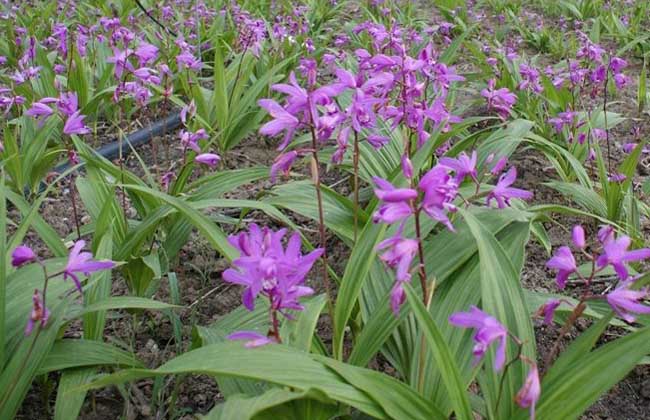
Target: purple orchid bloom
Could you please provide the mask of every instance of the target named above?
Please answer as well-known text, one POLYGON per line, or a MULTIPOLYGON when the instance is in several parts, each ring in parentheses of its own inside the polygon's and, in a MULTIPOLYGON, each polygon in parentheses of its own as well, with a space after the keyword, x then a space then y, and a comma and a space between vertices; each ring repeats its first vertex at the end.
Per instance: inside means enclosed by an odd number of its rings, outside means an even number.
POLYGON ((410 280, 411 276, 409 271, 412 262, 418 250, 418 244, 417 240, 402 237, 403 231, 403 223, 393 236, 379 243, 376 248, 378 250, 386 250, 379 258, 391 268, 396 268, 396 280, 402 282, 410 280))
POLYGON ((254 348, 277 342, 274 339, 266 336, 254 331, 238 331, 227 336, 226 338, 229 340, 246 340, 245 347, 248 348, 254 348))
POLYGON ((41 293, 37 290, 35 290, 32 298, 33 302, 33 307, 31 311, 29 319, 24 332, 25 336, 29 336, 33 330, 34 326, 38 323, 42 329, 46 325, 50 315, 50 311, 43 305, 43 301, 41 297, 41 293))
POLYGON ((276 157, 272 166, 270 170, 270 178, 271 182, 275 182, 277 178, 277 174, 280 172, 287 176, 288 176, 291 167, 295 161, 299 156, 298 151, 291 151, 286 153, 281 154, 276 157))
POLYGON ((579 225, 575 225, 572 230, 572 241, 576 247, 580 249, 584 249, 586 246, 585 233, 583 228, 579 225))
POLYGON ((547 262, 546 267, 557 270, 556 282, 560 289, 564 289, 566 285, 566 282, 569 276, 577 271, 577 267, 575 259, 569 247, 565 246, 561 246, 556 252, 552 258, 547 262))
POLYGON ((631 238, 624 235, 618 238, 610 240, 603 244, 604 253, 597 259, 596 263, 599 268, 604 268, 607 264, 612 266, 621 280, 627 280, 629 274, 625 262, 638 261, 650 258, 650 248, 645 248, 629 251, 628 250, 631 244, 631 238))
POLYGON ((544 319, 544 323, 548 325, 552 325, 555 311, 561 304, 563 300, 557 299, 550 299, 545 303, 537 310, 536 314, 539 316, 543 315, 544 319))
POLYGON ((414 212, 409 202, 417 197, 417 191, 407 188, 395 188, 390 182, 378 177, 374 177, 373 180, 378 187, 375 191, 375 195, 384 202, 373 215, 373 221, 376 223, 381 222, 390 224, 407 217, 414 212))
POLYGON ((253 223, 250 227, 248 234, 242 233, 230 236, 229 241, 231 245, 240 251, 240 257, 233 261, 234 268, 230 268, 224 271, 223 278, 226 282, 245 286, 242 296, 242 301, 245 307, 250 310, 254 309, 256 296, 262 294, 270 298, 273 310, 281 311, 287 309, 300 310, 304 309, 299 302, 299 298, 313 294, 314 290, 303 285, 307 275, 314 263, 323 254, 323 249, 318 248, 306 255, 301 255, 301 237, 296 231, 287 242, 286 251, 283 247, 282 240, 286 232, 285 228, 275 233, 267 228, 261 229, 253 223))
POLYGON ((26 111, 25 114, 34 118, 42 125, 54 112, 52 108, 42 101, 38 101, 33 103, 31 108, 26 111))
POLYGON ((14 250, 11 255, 11 263, 13 267, 19 267, 25 264, 35 261, 37 257, 32 249, 24 245, 18 245, 14 250))
POLYGON ((80 240, 75 242, 69 254, 68 261, 66 266, 63 271, 63 279, 71 278, 80 292, 82 292, 81 283, 76 273, 82 273, 87 277, 91 273, 109 269, 115 267, 115 262, 107 260, 98 261, 92 259, 93 255, 89 252, 81 252, 81 251, 85 245, 85 240, 80 240))
POLYGON ((448 322, 457 327, 468 328, 475 328, 476 332, 473 338, 476 343, 473 350, 475 358, 475 363, 479 362, 485 354, 490 344, 496 341, 499 343, 494 362, 494 369, 498 371, 502 369, 505 363, 506 355, 506 347, 508 331, 498 320, 484 312, 475 306, 472 305, 469 312, 458 312, 451 315, 448 322))
POLYGON ((629 289, 631 282, 625 282, 607 295, 606 297, 607 301, 617 315, 618 315, 626 321, 632 324, 637 318, 631 313, 644 314, 650 314, 650 307, 641 304, 640 300, 648 298, 649 292, 647 288, 636 290, 629 289))
POLYGON ((456 176, 456 182, 460 184, 468 174, 474 182, 478 182, 476 169, 477 161, 477 153, 475 149, 469 157, 464 151, 456 158, 444 157, 439 160, 439 164, 446 167, 455 172, 456 176))
POLYGON ((530 409, 530 419, 535 420, 535 412, 536 404, 541 394, 541 388, 538 370, 536 364, 531 362, 530 370, 522 387, 515 396, 515 400, 520 407, 530 409))
POLYGON ((417 196, 417 191, 409 188, 396 188, 389 182, 379 177, 373 177, 373 180, 378 187, 374 191, 376 196, 381 200, 385 202, 407 202, 416 198, 417 196))
POLYGON ((505 88, 495 89, 496 81, 492 78, 488 83, 488 88, 482 90, 480 95, 487 99, 488 108, 496 111, 503 120, 510 114, 512 106, 516 103, 517 96, 505 88))
POLYGON ((289 143, 295 131, 299 124, 299 120, 295 116, 288 112, 276 102, 270 99, 261 99, 257 102, 261 107, 267 110, 274 119, 263 125, 259 130, 260 134, 270 136, 274 136, 285 130, 286 130, 286 134, 282 142, 278 148, 278 150, 283 150, 289 143))
POLYGON ((198 155, 195 157, 195 161, 199 163, 204 164, 212 168, 216 167, 216 166, 220 160, 221 159, 219 155, 212 153, 205 153, 198 155))
POLYGON ((68 135, 76 134, 79 135, 87 134, 91 131, 84 123, 83 121, 85 117, 84 115, 80 115, 80 111, 77 111, 68 117, 64 125, 63 132, 68 135))
POLYGON ((158 48, 153 45, 143 41, 141 41, 135 51, 134 54, 137 58, 141 67, 152 62, 155 61, 158 55, 158 48))
POLYGON ((509 187, 516 181, 517 172, 516 167, 512 166, 506 173, 501 175, 496 185, 490 193, 488 194, 486 202, 488 206, 494 198, 497 202, 498 208, 502 209, 510 205, 510 200, 513 198, 519 198, 523 200, 527 200, 533 197, 533 193, 525 190, 512 187, 509 187))
POLYGON ((437 165, 427 172, 420 180, 418 186, 424 193, 421 204, 422 208, 427 215, 433 219, 445 225, 451 231, 455 230, 446 213, 456 211, 456 207, 452 203, 458 193, 458 185, 454 179, 449 175, 447 167, 441 165, 437 165))

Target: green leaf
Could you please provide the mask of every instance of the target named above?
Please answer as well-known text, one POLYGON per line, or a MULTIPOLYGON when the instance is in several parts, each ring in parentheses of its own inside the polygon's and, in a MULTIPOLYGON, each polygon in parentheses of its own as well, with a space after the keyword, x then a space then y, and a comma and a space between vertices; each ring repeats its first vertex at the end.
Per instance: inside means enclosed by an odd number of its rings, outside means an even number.
POLYGON ((429 346, 437 367, 440 371, 449 398, 452 402, 452 406, 454 410, 455 417, 459 419, 473 419, 472 411, 466 389, 467 388, 461 377, 459 369, 443 336, 433 320, 427 309, 408 283, 404 287, 409 304, 413 310, 413 312, 421 327, 424 335, 429 346))
POLYGON ((142 363, 137 360, 134 355, 109 344, 93 340, 69 339, 64 339, 56 342, 40 366, 37 374, 43 374, 49 372, 73 368, 100 365, 115 365, 129 367, 143 367, 142 363))
POLYGON ((54 420, 66 420, 80 417, 78 416, 83 404, 86 394, 86 390, 79 390, 80 386, 90 383, 96 376, 94 367, 84 368, 66 370, 61 375, 58 384, 54 420))
MULTIPOLYGON (((149 376, 191 373, 199 373, 217 376, 227 376, 268 382, 293 388, 297 392, 315 389, 329 398, 351 406, 376 418, 383 419, 389 418, 379 402, 362 390, 352 385, 322 363, 314 359, 315 356, 280 345, 271 345, 253 349, 245 349, 241 342, 224 342, 203 347, 178 356, 155 370, 131 369, 107 376, 93 383, 91 387, 96 388, 149 376)), ((400 383, 390 377, 389 380, 400 383)))
MULTIPOLYGON (((529 313, 527 309, 522 287, 519 280, 519 274, 516 270, 509 256, 491 232, 474 216, 465 210, 459 209, 460 213, 466 221, 476 240, 479 252, 481 276, 481 298, 483 310, 493 316, 507 327, 509 331, 520 339, 523 343, 522 354, 532 360, 536 360, 534 343, 535 338, 529 313)), ((503 382, 503 392, 507 395, 515 395, 521 385, 525 381, 526 373, 521 363, 515 363, 509 369, 503 382)), ((485 372, 485 380, 482 387, 488 406, 488 410, 494 410, 500 386, 500 376, 489 367, 485 372)), ((510 418, 513 413, 513 404, 500 404, 496 416, 500 418, 510 418)), ((510 342, 507 352, 507 361, 511 360, 517 355, 510 342)), ((491 366, 493 362, 493 356, 489 356, 486 362, 491 366)))
POLYGON ((183 201, 179 199, 147 187, 136 185, 123 185, 124 188, 157 198, 173 207, 192 223, 221 254, 230 262, 237 257, 237 252, 228 242, 226 237, 222 230, 209 220, 203 215, 183 201))
POLYGON ((284 321, 281 331, 281 335, 283 342, 289 345, 293 348, 299 349, 305 351, 310 351, 312 340, 320 314, 324 308, 327 301, 327 295, 321 294, 309 300, 304 303, 305 309, 298 314, 295 320, 288 319, 284 321))
POLYGON ((225 67, 220 42, 216 42, 214 45, 214 64, 213 68, 214 82, 214 89, 212 93, 211 104, 211 109, 214 114, 214 117, 218 123, 218 127, 223 131, 226 127, 226 123, 229 118, 229 114, 228 91, 226 82, 225 67))
POLYGON ((447 417, 436 408, 432 403, 421 396, 414 390, 405 384, 387 375, 375 371, 348 365, 342 362, 316 355, 316 359, 333 369, 352 385, 374 398, 386 412, 390 418, 399 419, 446 419, 447 417))
POLYGON ((225 403, 218 405, 205 416, 200 417, 205 420, 243 420, 254 419, 259 420, 270 419, 303 420, 301 419, 328 420, 333 418, 338 410, 336 406, 332 405, 332 401, 316 389, 310 389, 300 392, 277 388, 272 388, 258 396, 236 395, 227 399, 225 403), (317 406, 316 410, 307 412, 297 409, 299 404, 290 404, 299 400, 303 403, 309 402, 317 406))
MULTIPOLYGON (((48 322, 45 328, 35 327, 31 335, 22 340, 11 355, 0 376, 0 419, 13 419, 23 400, 37 371, 51 349, 58 334, 59 329, 63 322, 63 312, 70 299, 65 299, 52 308, 48 322)), ((30 294, 34 291, 31 289, 30 294)))
POLYGON ((365 228, 360 233, 358 240, 353 249, 349 259, 342 279, 335 306, 334 324, 333 351, 334 357, 341 358, 343 353, 343 344, 345 328, 354 306, 363 286, 363 281, 366 277, 374 258, 376 254, 376 247, 380 241, 383 233, 386 229, 385 225, 368 222, 365 228))
POLYGON ((114 296, 88 305, 82 309, 76 314, 77 316, 94 312, 101 311, 121 309, 138 309, 161 310, 177 308, 181 307, 152 299, 132 296, 114 296))
MULTIPOLYGON (((553 365, 544 378, 541 385, 542 393, 537 405, 537 416, 542 419, 577 418, 603 394, 618 382, 623 379, 650 350, 650 326, 636 332, 610 342, 587 354, 583 352, 569 364, 553 365)), ((520 414, 519 419, 528 418, 527 414, 520 414)))

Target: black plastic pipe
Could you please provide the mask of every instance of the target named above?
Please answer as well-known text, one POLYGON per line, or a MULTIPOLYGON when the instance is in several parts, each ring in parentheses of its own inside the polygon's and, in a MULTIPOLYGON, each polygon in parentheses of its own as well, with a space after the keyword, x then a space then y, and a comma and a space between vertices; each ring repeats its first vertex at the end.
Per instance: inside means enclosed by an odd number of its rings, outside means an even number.
MULTIPOLYGON (((123 141, 118 140, 103 146, 95 150, 98 154, 107 159, 111 160, 117 158, 121 147, 123 157, 131 153, 133 148, 146 144, 154 138, 164 133, 168 133, 178 128, 181 124, 180 113, 175 113, 149 126, 130 134, 123 141)), ((70 161, 54 167, 54 172, 61 174, 72 166, 70 161)))

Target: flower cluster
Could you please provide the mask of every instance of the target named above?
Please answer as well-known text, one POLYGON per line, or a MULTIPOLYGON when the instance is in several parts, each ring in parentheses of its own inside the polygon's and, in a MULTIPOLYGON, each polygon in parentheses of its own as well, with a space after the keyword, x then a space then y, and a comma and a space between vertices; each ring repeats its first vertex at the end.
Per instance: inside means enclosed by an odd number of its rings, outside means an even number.
POLYGON ((78 103, 78 98, 76 93, 73 92, 69 93, 61 93, 58 98, 50 97, 46 97, 32 103, 32 106, 24 113, 34 118, 39 121, 39 126, 56 113, 51 104, 54 104, 61 116, 65 121, 63 130, 64 134, 70 135, 75 134, 80 135, 90 133, 89 129, 84 123, 85 116, 80 114, 78 103))
MULTIPOLYGON (((418 217, 422 212, 435 221, 441 223, 451 231, 455 230, 448 215, 457 209, 454 203, 459 193, 459 186, 468 178, 480 188, 480 181, 477 171, 477 154, 474 150, 470 156, 463 152, 456 158, 444 157, 439 160, 438 164, 421 176, 416 186, 411 183, 411 187, 405 188, 396 187, 386 180, 378 177, 373 178, 376 187, 373 191, 381 203, 373 215, 373 222, 391 224, 399 222, 400 224, 395 234, 378 245, 377 250, 387 250, 379 257, 390 267, 396 269, 396 282, 391 293, 391 305, 395 313, 399 312, 399 307, 404 300, 403 283, 411 280, 410 269, 412 261, 418 250, 418 240, 403 238, 403 231, 406 220, 411 216, 418 217)), ((516 177, 516 167, 512 167, 507 172, 501 175, 497 183, 487 195, 486 204, 490 205, 494 199, 500 209, 510 204, 511 198, 529 199, 533 195, 528 191, 512 187, 516 177)), ((413 176, 410 161, 404 159, 403 171, 406 178, 410 180, 413 176)), ((493 175, 498 174, 506 164, 506 159, 500 159, 492 170, 493 175)))
MULTIPOLYGON (((254 310, 256 298, 261 295, 269 299, 272 325, 268 338, 276 342, 280 340, 277 328, 277 313, 290 317, 288 310, 303 310, 300 298, 314 294, 313 289, 304 285, 308 273, 314 263, 323 253, 323 249, 316 249, 305 256, 301 252, 301 237, 296 231, 286 242, 286 248, 283 244, 283 239, 286 234, 285 228, 275 232, 267 228, 261 228, 255 224, 251 224, 248 233, 244 232, 229 237, 229 242, 241 255, 233 261, 233 267, 224 271, 223 276, 224 281, 243 286, 242 301, 244 306, 250 311, 254 310)), ((237 339, 250 336, 244 335, 234 335, 230 338, 237 339)), ((248 345, 253 345, 259 342, 253 342, 248 345)))
MULTIPOLYGON (((473 305, 468 312, 458 312, 451 315, 448 320, 453 326, 464 328, 473 328, 475 332, 473 339, 475 343, 473 350, 476 365, 482 360, 492 343, 497 343, 493 367, 496 372, 502 370, 506 364, 506 350, 508 337, 512 338, 519 347, 523 345, 519 339, 510 334, 506 327, 495 318, 473 305)), ((523 408, 529 408, 531 420, 535 418, 535 406, 541 394, 541 387, 536 363, 523 356, 518 356, 521 361, 530 366, 528 375, 522 387, 515 397, 516 402, 523 408)))
MULTIPOLYGON (((572 275, 585 285, 587 292, 582 296, 583 301, 605 298, 615 313, 628 322, 635 322, 634 313, 650 313, 650 306, 641 305, 642 300, 650 297, 650 292, 647 287, 639 288, 633 287, 640 276, 631 276, 629 270, 628 263, 650 259, 650 248, 631 250, 632 241, 630 237, 623 235, 616 237, 614 230, 611 226, 604 226, 599 229, 597 236, 597 245, 602 250, 600 254, 587 252, 587 245, 583 228, 578 225, 573 228, 572 240, 573 244, 584 256, 590 262, 591 272, 588 277, 583 275, 577 264, 576 259, 570 247, 564 246, 558 248, 552 258, 548 261, 547 266, 557 272, 556 279, 557 285, 560 289, 564 289, 572 275), (595 277, 608 267, 611 267, 620 282, 616 288, 605 295, 590 295, 588 291, 595 277)), ((547 322, 552 319, 552 313, 560 304, 560 300, 555 300, 546 304, 541 311, 545 314, 547 322)))
POLYGON ((45 276, 44 281, 43 292, 36 289, 33 295, 33 307, 25 331, 25 335, 29 335, 37 323, 42 327, 46 326, 50 313, 49 309, 46 306, 46 298, 45 291, 47 288, 47 282, 52 278, 63 274, 63 280, 70 278, 79 292, 83 292, 81 282, 78 276, 80 273, 86 276, 99 271, 112 269, 115 265, 114 261, 104 260, 94 260, 92 254, 88 252, 81 252, 85 245, 85 240, 76 241, 69 253, 67 264, 62 271, 49 275, 47 273, 47 269, 44 263, 32 249, 24 245, 17 246, 12 252, 11 257, 11 263, 13 267, 20 267, 27 264, 36 262, 42 266, 45 276))

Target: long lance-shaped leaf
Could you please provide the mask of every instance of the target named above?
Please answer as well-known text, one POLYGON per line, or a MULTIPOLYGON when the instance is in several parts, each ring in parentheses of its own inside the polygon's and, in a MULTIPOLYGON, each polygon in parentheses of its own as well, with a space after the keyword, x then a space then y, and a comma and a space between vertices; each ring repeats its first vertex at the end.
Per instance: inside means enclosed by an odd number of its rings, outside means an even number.
POLYGON ((226 259, 230 261, 237 257, 237 252, 228 242, 226 236, 220 228, 206 217, 183 201, 156 190, 147 187, 134 185, 123 185, 124 188, 134 191, 137 191, 149 196, 154 197, 172 206, 186 217, 226 259))
POLYGON ((301 392, 295 392, 287 389, 273 388, 260 395, 252 397, 237 395, 230 398, 210 411, 207 415, 202 417, 203 420, 224 420, 281 419, 291 419, 328 420, 335 417, 339 410, 333 402, 317 390, 311 389, 301 392), (309 411, 301 410, 301 408, 309 408, 309 411))
MULTIPOLYGON (((496 239, 475 216, 464 210, 460 209, 461 214, 466 221, 476 240, 478 246, 481 272, 481 298, 483 309, 504 324, 508 330, 523 342, 522 354, 535 361, 535 338, 531 320, 526 305, 522 287, 519 278, 519 274, 515 269, 510 258, 496 239)), ((483 389, 488 405, 488 410, 497 410, 496 417, 501 418, 508 418, 512 417, 514 405, 509 402, 509 397, 513 396, 524 381, 527 373, 521 363, 513 363, 507 372, 503 372, 504 378, 492 369, 493 356, 488 357, 483 389), (499 407, 495 407, 500 393, 507 396, 500 401, 499 407)), ((516 354, 514 346, 509 344, 507 354, 507 361, 512 360, 516 354)))
POLYGON ((57 341, 49 352, 40 366, 37 373, 40 374, 72 368, 100 365, 114 365, 132 367, 143 367, 142 363, 136 359, 134 355, 109 344, 93 340, 66 339, 57 341))
POLYGON ((418 322, 422 328, 422 331, 430 348, 437 367, 440 371, 449 397, 452 401, 452 405, 456 418, 469 420, 473 418, 466 387, 460 375, 460 371, 444 338, 425 306, 409 284, 405 284, 404 286, 408 301, 418 322))
POLYGON ((443 419, 444 417, 431 403, 420 396, 412 389, 390 376, 366 369, 349 366, 335 360, 298 351, 282 345, 270 345, 255 349, 244 349, 241 343, 225 342, 204 347, 191 351, 171 360, 155 370, 137 369, 129 369, 105 377, 91 384, 89 388, 96 388, 149 376, 194 373, 252 379, 290 387, 298 392, 313 389, 317 390, 329 398, 350 406, 378 419, 400 418, 417 419, 443 419))
MULTIPOLYGON (((551 367, 541 384, 542 393, 537 406, 537 416, 541 419, 566 419, 577 418, 603 394, 618 382, 623 379, 650 350, 650 326, 606 344, 590 353, 583 353, 569 365, 563 364, 551 367)), ((517 419, 527 418, 527 413, 521 413, 517 419)))
MULTIPOLYGON (((336 301, 334 319, 333 353, 335 358, 341 359, 343 352, 344 330, 353 311, 376 255, 376 247, 386 231, 386 226, 374 224, 370 219, 359 236, 347 264, 336 301)), ((433 138, 438 135, 434 133, 429 141, 417 152, 412 161, 413 167, 415 172, 419 171, 424 168, 436 143, 433 138)), ((400 172, 390 180, 396 185, 406 182, 403 176, 400 172)), ((368 208, 372 210, 378 201, 373 200, 368 208)))

